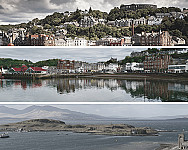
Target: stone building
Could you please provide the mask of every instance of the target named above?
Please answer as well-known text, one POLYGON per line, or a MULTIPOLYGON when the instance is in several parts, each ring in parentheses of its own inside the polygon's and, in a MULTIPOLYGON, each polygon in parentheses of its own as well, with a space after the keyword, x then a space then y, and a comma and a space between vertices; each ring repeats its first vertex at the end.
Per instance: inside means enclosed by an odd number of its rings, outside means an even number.
POLYGON ((39 35, 29 35, 27 39, 26 45, 29 46, 55 46, 55 37, 53 35, 49 35, 41 34, 39 35))
POLYGON ((172 35, 171 37, 168 31, 161 31, 163 32, 159 31, 161 32, 155 32, 149 33, 143 32, 140 34, 134 34, 132 37, 133 45, 148 46, 174 46, 173 44, 172 35))
POLYGON ((75 69, 74 65, 75 63, 74 62, 76 61, 72 60, 73 61, 69 60, 59 60, 57 65, 57 69, 61 70, 61 73, 69 73, 73 71, 73 73, 75 69))
POLYGON ((146 54, 145 59, 143 63, 144 63, 144 68, 145 72, 150 72, 165 73, 168 71, 168 65, 172 64, 172 56, 168 55, 147 55, 146 54))

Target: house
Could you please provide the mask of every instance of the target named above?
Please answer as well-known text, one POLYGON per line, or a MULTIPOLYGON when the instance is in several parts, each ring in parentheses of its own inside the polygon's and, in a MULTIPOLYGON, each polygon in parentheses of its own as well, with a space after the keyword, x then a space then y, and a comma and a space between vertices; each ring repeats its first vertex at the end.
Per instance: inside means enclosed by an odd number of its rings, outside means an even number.
POLYGON ((160 25, 161 24, 163 19, 161 18, 157 18, 154 16, 150 16, 147 21, 147 24, 150 25, 160 25))
POLYGON ((116 26, 116 22, 114 21, 108 21, 106 24, 106 25, 111 26, 116 26))
POLYGON ((148 22, 147 21, 144 17, 142 17, 138 19, 125 19, 117 20, 116 18, 115 22, 115 26, 120 27, 128 27, 132 26, 133 23, 135 25, 133 26, 144 25, 148 22))
POLYGON ((47 74, 47 70, 42 68, 43 67, 30 67, 24 72, 29 73, 34 74, 32 73, 37 74, 47 74))
POLYGON ((91 16, 84 16, 84 18, 80 20, 79 25, 81 27, 91 27, 97 24, 98 24, 98 20, 94 18, 91 16))
POLYGON ((176 18, 174 19, 180 18, 178 19, 182 19, 187 15, 181 12, 170 12, 168 13, 156 13, 156 17, 158 18, 171 17, 176 18))
POLYGON ((124 43, 123 41, 122 46, 132 46, 132 37, 130 37, 126 36, 126 37, 121 38, 124 39, 124 43))
POLYGON ((77 27, 79 26, 79 23, 76 21, 72 22, 65 22, 63 26, 64 26, 66 29, 68 25, 73 25, 77 27))
POLYGON ((179 45, 185 45, 185 39, 177 37, 172 36, 174 37, 172 37, 172 42, 174 46, 179 45))

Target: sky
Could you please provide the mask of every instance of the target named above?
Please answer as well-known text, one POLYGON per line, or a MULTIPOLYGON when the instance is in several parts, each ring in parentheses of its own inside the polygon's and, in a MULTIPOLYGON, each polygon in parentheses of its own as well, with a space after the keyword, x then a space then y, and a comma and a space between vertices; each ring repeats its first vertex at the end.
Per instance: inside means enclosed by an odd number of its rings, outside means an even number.
POLYGON ((0 58, 8 58, 25 60, 31 60, 32 62, 36 62, 41 60, 54 59, 58 58, 59 59, 77 60, 80 61, 93 62, 106 61, 110 59, 111 57, 116 58, 119 60, 121 60, 125 58, 125 56, 129 56, 132 51, 139 51, 146 50, 146 48, 49 48, 51 47, 39 48, 34 47, 30 48, 23 48, 21 47, 17 48, 13 47, 15 48, 0 48, 0 58))
MULTIPOLYGON (((181 115, 188 116, 188 111, 187 113, 188 105, 188 104, 138 104, 134 103, 136 104, 114 104, 89 104, 91 105, 85 104, 75 104, 69 105, 71 104, 61 105, 47 105, 50 106, 57 107, 63 109, 68 109, 74 111, 82 112, 83 113, 101 115, 107 117, 111 117, 130 118, 142 118, 149 119, 153 118, 154 119, 159 117, 160 119, 160 116, 177 116, 181 115)), ((6 105, 6 107, 9 107, 17 109, 23 109, 28 107, 32 105, 6 105)), ((39 106, 43 106, 45 105, 41 105, 39 106)))
POLYGON ((164 7, 162 6, 168 7, 173 6, 183 8, 188 6, 188 0, 146 0, 115 0, 0 0, 0 24, 14 24, 23 22, 27 22, 35 18, 37 18, 41 19, 48 15, 52 14, 54 12, 74 11, 78 8, 82 10, 88 9, 92 6, 92 9, 97 9, 102 11, 109 12, 112 8, 117 7, 118 7, 122 4, 142 3, 146 4, 155 4, 159 6, 157 7, 164 7))

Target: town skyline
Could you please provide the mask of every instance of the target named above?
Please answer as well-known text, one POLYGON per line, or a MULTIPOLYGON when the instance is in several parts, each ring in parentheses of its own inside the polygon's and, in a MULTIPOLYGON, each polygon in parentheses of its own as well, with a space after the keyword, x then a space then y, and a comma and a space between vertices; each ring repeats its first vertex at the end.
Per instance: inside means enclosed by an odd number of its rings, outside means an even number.
MULTIPOLYGON (((0 15, 1 25, 6 24, 6 25, 11 24, 15 24, 23 22, 27 22, 32 19, 37 18, 41 19, 48 15, 53 14, 51 13, 56 12, 74 11, 78 8, 79 9, 84 10, 87 9, 88 11, 91 6, 93 8, 91 9, 100 10, 105 12, 109 12, 111 8, 118 7, 122 4, 133 4, 131 3, 139 4, 143 3, 146 4, 144 0, 139 1, 137 0, 130 1, 126 1, 126 3, 122 0, 108 1, 110 0, 101 0, 89 1, 89 2, 85 0, 74 0, 70 1, 64 0, 57 0, 53 1, 47 0, 39 0, 41 1, 29 0, 21 1, 19 0, 15 1, 11 0, 9 1, 1 0, 0 3, 0 13, 3 15, 0 15)), ((182 9, 188 5, 188 3, 186 0, 182 1, 178 0, 173 2, 169 1, 163 1, 161 0, 157 1, 151 0, 146 3, 148 4, 154 4, 158 6, 159 7, 178 7, 182 9)))

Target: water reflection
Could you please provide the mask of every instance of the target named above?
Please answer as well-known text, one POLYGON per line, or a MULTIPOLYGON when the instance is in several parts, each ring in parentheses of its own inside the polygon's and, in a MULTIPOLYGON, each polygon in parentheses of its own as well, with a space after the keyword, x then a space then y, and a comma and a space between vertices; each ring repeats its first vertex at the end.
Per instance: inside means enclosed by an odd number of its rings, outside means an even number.
MULTIPOLYGON (((55 95, 66 95, 67 97, 74 93, 75 94, 81 93, 82 91, 82 95, 87 90, 100 92, 102 90, 106 89, 111 93, 112 93, 116 91, 120 92, 115 95, 118 96, 123 97, 130 96, 129 100, 124 100, 127 101, 132 101, 136 99, 140 99, 138 101, 142 100, 143 102, 144 100, 151 101, 188 101, 188 84, 184 83, 178 83, 170 82, 162 81, 164 82, 159 81, 137 80, 127 80, 105 79, 94 79, 90 78, 78 79, 74 78, 70 79, 71 78, 67 78, 63 79, 59 79, 39 80, 1 80, 0 83, 1 88, 0 89, 0 93, 7 90, 11 93, 12 90, 17 89, 22 89, 26 91, 31 89, 38 88, 53 89, 53 91, 56 90, 56 94, 54 95, 54 100, 56 100, 56 96, 55 95)), ((103 100, 104 100, 106 96, 106 101, 108 101, 107 96, 104 92, 103 96, 103 100)), ((121 100, 119 101, 122 101, 122 97, 121 100)), ((97 97, 97 95, 94 96, 97 97)))

